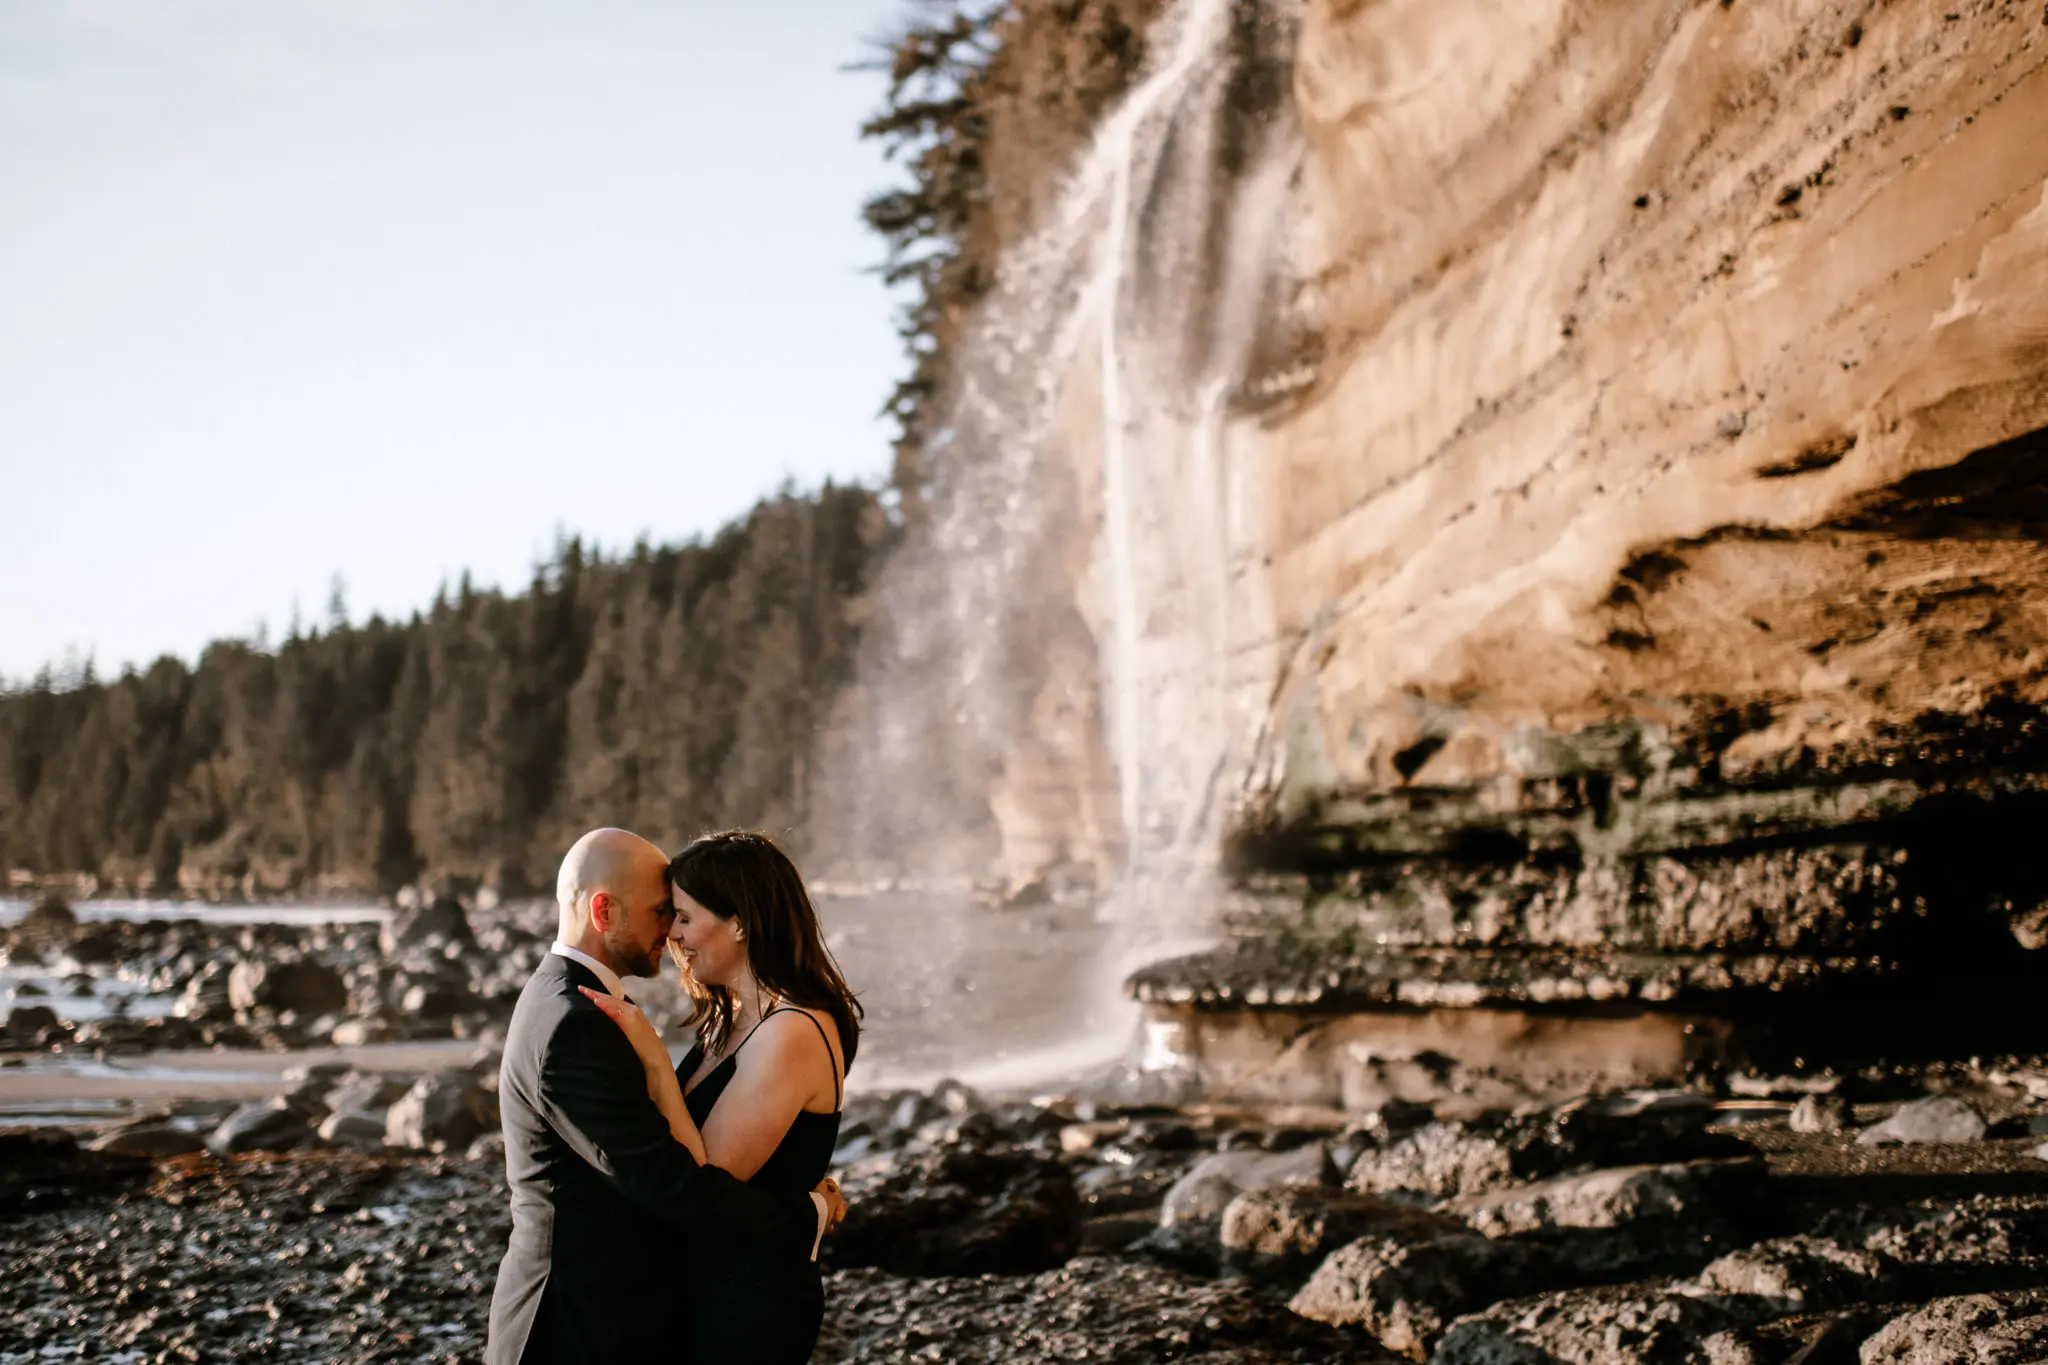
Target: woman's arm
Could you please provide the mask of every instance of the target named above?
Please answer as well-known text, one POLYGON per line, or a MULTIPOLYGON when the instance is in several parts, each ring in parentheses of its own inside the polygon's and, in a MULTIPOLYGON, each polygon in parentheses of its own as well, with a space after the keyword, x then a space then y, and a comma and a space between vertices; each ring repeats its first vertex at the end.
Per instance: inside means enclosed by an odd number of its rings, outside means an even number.
POLYGON ((660 1037, 638 1007, 619 1000, 609 994, 578 987, 604 1013, 622 1028, 642 1064, 649 1095, 664 1117, 675 1140, 687 1148, 699 1164, 717 1164, 708 1161, 706 1143, 686 1107, 681 1087, 660 1037))
POLYGON ((807 1102, 828 1100, 835 1092, 834 1063, 817 1028, 793 1009, 772 1014, 738 1052, 735 1073, 710 1115, 703 1135, 708 1161, 742 1180, 750 1179, 772 1155, 807 1102))

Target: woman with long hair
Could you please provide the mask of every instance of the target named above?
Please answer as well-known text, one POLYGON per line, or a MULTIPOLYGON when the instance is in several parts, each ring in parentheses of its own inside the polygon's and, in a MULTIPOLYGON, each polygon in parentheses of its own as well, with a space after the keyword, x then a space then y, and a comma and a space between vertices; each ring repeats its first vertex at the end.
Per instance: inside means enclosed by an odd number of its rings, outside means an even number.
MULTIPOLYGON (((598 992, 584 992, 626 1030, 646 1068, 650 1095, 668 1118, 672 1135, 698 1158, 754 1185, 808 1192, 824 1178, 837 1140, 845 1074, 857 1051, 861 1008, 825 945, 814 908, 795 866, 765 833, 737 829, 703 836, 678 853, 667 870, 676 917, 668 945, 694 1002, 695 1045, 673 1071, 659 1036, 638 1009, 598 992)), ((720 1268, 689 1313, 693 1359, 724 1362, 801 1362, 809 1359, 821 1325, 823 1294, 815 1259, 801 1264, 720 1268)))

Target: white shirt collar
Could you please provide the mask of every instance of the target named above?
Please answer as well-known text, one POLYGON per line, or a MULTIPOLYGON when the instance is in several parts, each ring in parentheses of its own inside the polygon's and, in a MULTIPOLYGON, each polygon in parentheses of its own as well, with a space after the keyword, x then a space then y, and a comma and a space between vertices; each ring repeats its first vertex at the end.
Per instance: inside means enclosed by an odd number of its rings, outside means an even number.
POLYGON ((608 993, 615 998, 624 1000, 626 996, 621 980, 615 972, 591 956, 568 944, 559 940, 553 943, 549 951, 583 965, 595 974, 608 993))

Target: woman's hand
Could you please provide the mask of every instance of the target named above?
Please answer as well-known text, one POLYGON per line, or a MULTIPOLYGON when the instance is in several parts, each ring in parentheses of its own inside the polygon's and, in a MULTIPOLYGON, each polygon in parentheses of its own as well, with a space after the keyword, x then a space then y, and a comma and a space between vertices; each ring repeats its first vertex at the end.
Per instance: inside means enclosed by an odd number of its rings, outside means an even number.
POLYGON ((604 993, 579 986, 581 991, 623 1030, 643 1063, 649 1096, 669 1124, 671 1134, 701 1165, 707 1161, 701 1134, 690 1117, 665 1047, 655 1029, 638 1007, 604 993))
POLYGON ((603 992, 584 987, 577 988, 620 1027, 647 1069, 669 1070, 673 1064, 659 1035, 639 1007, 603 992))

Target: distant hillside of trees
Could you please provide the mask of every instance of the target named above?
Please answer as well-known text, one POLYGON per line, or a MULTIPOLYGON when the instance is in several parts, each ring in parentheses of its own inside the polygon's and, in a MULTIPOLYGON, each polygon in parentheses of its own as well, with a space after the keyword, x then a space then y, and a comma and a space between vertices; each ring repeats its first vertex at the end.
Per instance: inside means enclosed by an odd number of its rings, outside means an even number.
POLYGON ((561 850, 586 827, 616 822, 674 844, 710 826, 743 822, 785 832, 802 848, 815 795, 811 756, 836 701, 851 683, 869 576, 896 534, 873 491, 828 485, 814 494, 782 493, 708 541, 606 559, 569 540, 521 593, 457 589, 409 621, 334 626, 266 650, 235 641, 209 646, 194 668, 170 657, 113 681, 44 678, 0 695, 0 867, 40 876, 88 872, 107 885, 149 890, 306 894, 385 891, 420 879, 491 884, 513 894, 550 887, 561 850))

